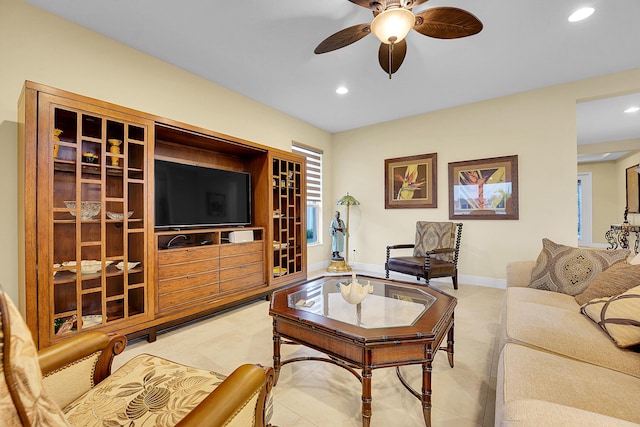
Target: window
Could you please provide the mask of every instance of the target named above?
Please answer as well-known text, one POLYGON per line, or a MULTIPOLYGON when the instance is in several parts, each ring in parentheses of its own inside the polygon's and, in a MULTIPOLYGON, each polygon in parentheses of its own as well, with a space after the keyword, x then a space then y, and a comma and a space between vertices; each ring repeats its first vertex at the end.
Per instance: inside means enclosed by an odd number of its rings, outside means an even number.
POLYGON ((306 198, 307 209, 306 213, 307 227, 307 244, 318 244, 322 243, 321 235, 322 223, 322 158, 323 154, 321 150, 313 148, 296 143, 292 144, 292 152, 306 156, 306 198))
POLYGON ((578 213, 577 223, 578 245, 581 246, 592 246, 592 176, 590 172, 578 173, 577 190, 577 207, 578 213))

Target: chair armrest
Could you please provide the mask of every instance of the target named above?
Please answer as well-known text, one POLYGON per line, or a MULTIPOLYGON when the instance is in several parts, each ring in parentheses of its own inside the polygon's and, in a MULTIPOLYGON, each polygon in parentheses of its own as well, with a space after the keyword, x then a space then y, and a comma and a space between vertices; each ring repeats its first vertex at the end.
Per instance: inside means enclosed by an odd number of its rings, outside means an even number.
POLYGON ((60 407, 64 407, 71 402, 110 375, 113 358, 122 352, 126 346, 126 337, 119 335, 108 335, 103 332, 93 331, 73 336, 66 340, 39 351, 38 357, 43 376, 43 383, 52 398, 60 407))
POLYGON ((506 277, 507 287, 528 287, 531 281, 532 272, 536 264, 536 261, 517 261, 508 263, 506 269, 506 277))
POLYGON ((213 427, 230 426, 243 426, 266 427, 266 405, 273 385, 274 375, 274 369, 257 365, 246 364, 239 367, 229 376, 207 397, 192 411, 178 423, 175 427, 194 427, 209 426, 213 427))
POLYGON ((396 245, 393 245, 387 246, 387 250, 398 249, 410 249, 415 247, 415 244, 400 244, 396 245))
POLYGON ((425 252, 426 256, 438 254, 447 253, 454 253, 460 250, 453 248, 437 248, 439 249, 430 250, 425 252))
POLYGON ((126 338, 120 335, 109 335, 103 332, 95 331, 77 335, 66 340, 41 350, 38 353, 38 357, 43 376, 46 376, 94 353, 100 352, 99 361, 96 367, 96 376, 101 377, 96 383, 107 377, 110 373, 112 360, 116 355, 121 353, 126 346, 126 338))

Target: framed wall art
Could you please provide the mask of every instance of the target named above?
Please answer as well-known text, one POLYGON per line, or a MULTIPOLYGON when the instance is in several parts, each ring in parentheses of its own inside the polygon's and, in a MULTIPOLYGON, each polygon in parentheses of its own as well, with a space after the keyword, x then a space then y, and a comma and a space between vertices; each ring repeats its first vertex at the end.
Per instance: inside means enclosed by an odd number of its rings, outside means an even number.
POLYGON ((413 156, 385 159, 385 209, 404 208, 437 208, 437 153, 413 156))
POLYGON ((518 204, 518 157, 517 155, 449 163, 449 219, 476 219, 515 220, 519 219, 518 204))

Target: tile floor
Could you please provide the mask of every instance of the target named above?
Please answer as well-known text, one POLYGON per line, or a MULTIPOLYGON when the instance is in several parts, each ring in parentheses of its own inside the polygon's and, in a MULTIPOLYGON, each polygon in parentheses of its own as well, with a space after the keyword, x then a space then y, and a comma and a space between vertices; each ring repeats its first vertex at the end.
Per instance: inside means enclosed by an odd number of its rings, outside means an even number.
MULTIPOLYGON (((493 426, 495 394, 495 357, 494 352, 500 307, 504 290, 462 284, 455 292, 449 281, 432 284, 457 298, 455 333, 455 367, 450 369, 445 352, 438 352, 433 367, 432 423, 434 427, 443 426, 466 427, 493 426)), ((114 360, 114 370, 136 355, 142 353, 158 355, 178 362, 227 374, 243 363, 256 363, 272 366, 272 322, 268 313, 269 303, 263 299, 209 318, 158 335, 157 341, 151 344, 144 340, 132 341, 123 353, 114 360)), ((361 426, 360 383, 347 371, 327 363, 307 361, 285 365, 282 369, 278 385, 274 389, 274 403, 272 424, 281 427, 340 427, 361 426)), ((393 368, 374 370, 372 381, 372 413, 371 426, 424 426, 420 402, 400 384, 393 368)), ((415 389, 419 390, 421 385, 421 369, 419 365, 402 368, 404 374, 415 389)), ((316 353, 300 346, 282 346, 282 359, 316 353)))

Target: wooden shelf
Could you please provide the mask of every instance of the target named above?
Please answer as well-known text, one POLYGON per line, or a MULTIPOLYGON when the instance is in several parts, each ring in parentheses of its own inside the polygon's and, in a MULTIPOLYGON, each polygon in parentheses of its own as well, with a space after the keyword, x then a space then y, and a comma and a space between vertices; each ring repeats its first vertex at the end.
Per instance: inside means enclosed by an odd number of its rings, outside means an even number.
POLYGON ((303 219, 306 212, 306 202, 303 198, 303 193, 300 189, 303 183, 304 159, 301 155, 286 155, 273 156, 271 168, 272 175, 271 180, 273 192, 271 200, 271 215, 273 224, 271 238, 273 248, 270 269, 272 283, 286 283, 291 282, 302 276, 306 277, 306 262, 295 262, 291 260, 297 257, 301 260, 305 258, 306 242, 306 230, 303 230, 303 219))

